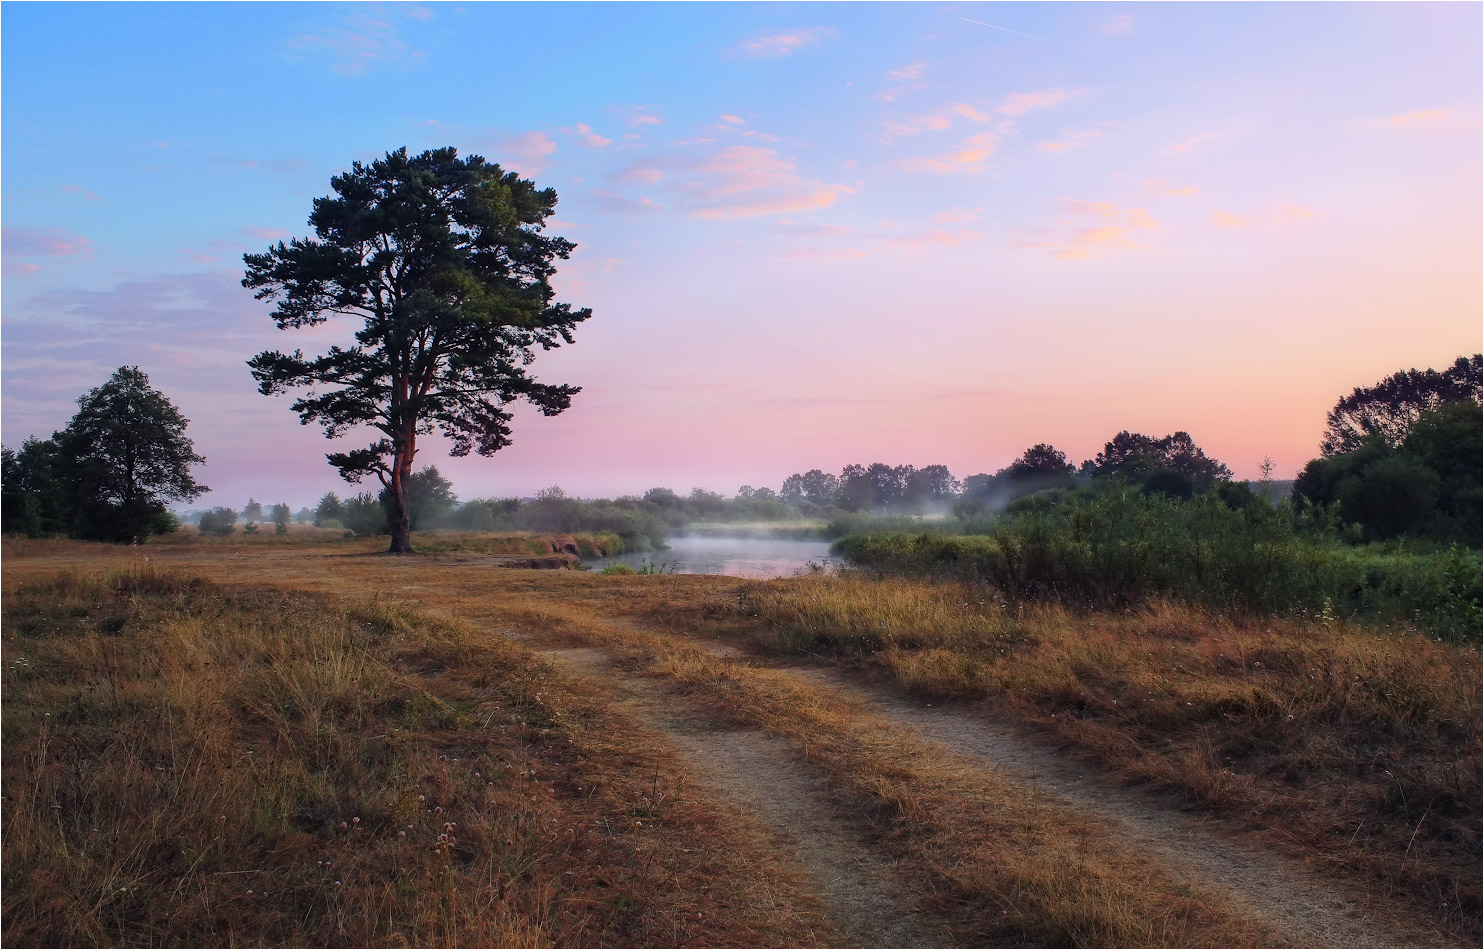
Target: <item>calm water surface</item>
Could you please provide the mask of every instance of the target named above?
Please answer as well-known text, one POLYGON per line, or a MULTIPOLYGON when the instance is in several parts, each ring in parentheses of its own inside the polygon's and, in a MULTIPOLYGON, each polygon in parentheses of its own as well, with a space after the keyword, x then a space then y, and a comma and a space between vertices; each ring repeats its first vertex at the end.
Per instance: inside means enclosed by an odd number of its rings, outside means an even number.
POLYGON ((832 567, 841 562, 830 556, 828 541, 760 539, 708 536, 681 536, 670 538, 668 550, 643 553, 630 553, 614 557, 586 561, 595 571, 619 562, 639 570, 646 560, 668 571, 673 564, 674 573, 715 574, 749 578, 766 578, 790 576, 809 572, 811 564, 832 567))

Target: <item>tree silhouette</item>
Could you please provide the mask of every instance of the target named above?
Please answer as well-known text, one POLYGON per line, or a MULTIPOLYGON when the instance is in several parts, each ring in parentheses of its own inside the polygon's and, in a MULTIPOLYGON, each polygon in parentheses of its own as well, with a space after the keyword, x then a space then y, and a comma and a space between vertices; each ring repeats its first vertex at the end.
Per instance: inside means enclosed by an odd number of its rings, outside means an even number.
POLYGON ((304 423, 319 422, 330 439, 366 426, 378 433, 367 447, 326 456, 350 483, 374 474, 390 494, 391 553, 411 551, 408 491, 419 436, 439 430, 452 441, 452 455, 490 455, 511 442, 510 403, 524 399, 549 416, 565 411, 578 387, 538 383, 524 368, 542 351, 573 342, 573 329, 591 314, 554 301, 550 278, 576 245, 542 231, 557 202, 556 194, 476 156, 460 160, 452 147, 409 157, 405 148, 331 179, 334 195, 316 199, 309 221, 316 236, 279 243, 262 254, 246 254, 244 285, 277 306, 272 316, 280 329, 310 328, 342 315, 362 320, 353 343, 313 358, 269 350, 248 362, 263 394, 309 389, 291 405, 304 423))

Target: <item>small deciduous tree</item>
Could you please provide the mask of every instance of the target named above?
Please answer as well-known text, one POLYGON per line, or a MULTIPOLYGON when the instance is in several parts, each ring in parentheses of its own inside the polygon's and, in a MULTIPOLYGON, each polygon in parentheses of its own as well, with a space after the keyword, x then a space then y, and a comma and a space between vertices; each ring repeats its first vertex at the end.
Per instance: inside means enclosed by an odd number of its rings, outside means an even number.
POLYGON ((452 455, 491 454, 510 443, 510 403, 524 399, 549 416, 566 410, 577 387, 539 383, 526 372, 536 350, 573 342, 573 328, 591 314, 554 301, 550 278, 576 245, 543 232, 558 196, 475 155, 461 160, 451 147, 409 156, 405 148, 331 179, 332 196, 316 200, 309 220, 316 236, 279 243, 262 254, 247 254, 244 285, 277 306, 272 316, 280 329, 309 328, 344 314, 362 320, 353 344, 307 359, 302 352, 262 352, 248 362, 263 394, 309 390, 291 405, 304 423, 318 422, 332 439, 364 426, 378 434, 367 447, 326 456, 349 482, 374 474, 391 493, 391 553, 411 551, 409 485, 419 437, 440 429, 452 442, 452 455))
POLYGON ((51 498, 40 505, 73 536, 111 541, 124 541, 173 530, 180 524, 164 505, 167 500, 191 500, 209 490, 195 481, 191 469, 204 462, 184 433, 189 422, 167 398, 149 385, 148 376, 137 367, 121 367, 103 384, 78 398, 79 410, 64 429, 54 434, 48 445, 28 441, 17 458, 19 462, 29 454, 37 463, 33 481, 46 481, 51 498))
POLYGON ((226 507, 218 507, 201 514, 198 524, 199 531, 203 534, 213 534, 224 537, 232 534, 235 529, 238 513, 234 508, 226 507))

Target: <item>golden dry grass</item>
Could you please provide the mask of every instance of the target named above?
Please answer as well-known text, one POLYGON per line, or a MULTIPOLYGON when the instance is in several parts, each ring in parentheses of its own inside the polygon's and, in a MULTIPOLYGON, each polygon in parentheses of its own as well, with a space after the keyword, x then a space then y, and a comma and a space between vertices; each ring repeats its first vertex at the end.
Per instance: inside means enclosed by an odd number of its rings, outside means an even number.
POLYGON ((258 588, 225 588, 151 566, 8 584, 4 606, 4 942, 10 945, 148 944, 221 945, 777 945, 801 933, 830 942, 813 901, 758 841, 679 785, 676 764, 656 739, 510 642, 399 608, 258 588))
MULTIPOLYGON (((496 571, 437 555, 405 558, 374 557, 379 541, 262 549, 146 546, 133 554, 246 584, 379 598, 380 608, 415 602, 489 632, 509 631, 595 643, 624 653, 632 669, 683 684, 702 715, 736 719, 784 737, 829 779, 885 849, 915 875, 921 903, 954 922, 963 941, 1248 945, 1277 939, 1271 930, 1177 884, 1119 848, 1096 823, 1039 805, 944 765, 912 741, 761 669, 701 654, 661 631, 754 644, 769 651, 828 654, 869 675, 927 695, 977 700, 1075 743, 1114 771, 1180 791, 1192 807, 1266 835, 1342 880, 1359 880, 1384 907, 1393 898, 1448 939, 1468 943, 1477 932, 1478 784, 1478 653, 1338 625, 1241 622, 1167 603, 1127 613, 1070 614, 1051 609, 1010 612, 982 593, 950 586, 821 578, 764 583, 696 576, 604 577, 567 572, 496 571), (1432 790, 1433 800, 1414 803, 1418 789, 1432 790), (1451 787, 1462 809, 1443 799, 1451 787)), ((95 546, 31 549, 21 558, 6 542, 6 588, 84 557, 127 561, 129 552, 95 546)), ((606 742, 616 762, 636 751, 624 736, 598 730, 578 741, 606 742)), ((727 943, 726 935, 765 932, 744 920, 696 939, 703 943, 727 943)), ((788 873, 776 866, 750 879, 788 882, 788 873)))
POLYGON ((771 650, 828 653, 921 696, 983 701, 1074 743, 1105 765, 1131 778, 1165 787, 1345 876, 1367 877, 1381 892, 1405 895, 1449 931, 1474 939, 1479 934, 1481 770, 1480 656, 1475 648, 1442 644, 1407 630, 1384 630, 1327 620, 1244 619, 1159 601, 1128 611, 1071 612, 1055 606, 1010 608, 980 587, 838 577, 800 579, 744 588, 734 614, 739 627, 771 650))

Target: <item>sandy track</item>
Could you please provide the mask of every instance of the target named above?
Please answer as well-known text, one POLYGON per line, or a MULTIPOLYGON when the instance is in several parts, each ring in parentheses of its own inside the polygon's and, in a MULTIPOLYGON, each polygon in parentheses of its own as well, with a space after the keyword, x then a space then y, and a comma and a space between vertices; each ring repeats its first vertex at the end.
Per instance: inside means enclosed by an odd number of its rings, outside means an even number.
MULTIPOLYGON (((967 768, 990 769, 997 778, 1022 787, 1027 794, 1107 822, 1127 847, 1185 878, 1182 883, 1220 891, 1284 933, 1292 945, 1319 947, 1378 947, 1431 944, 1437 939, 1424 930, 1402 935, 1386 923, 1368 918, 1357 900, 1296 861, 1245 842, 1178 811, 1160 798, 1112 783, 1065 753, 967 707, 921 703, 842 677, 826 665, 773 666, 771 671, 806 683, 809 688, 857 705, 884 723, 941 748, 944 758, 958 757, 967 768)), ((600 648, 540 650, 566 668, 611 682, 622 679, 621 688, 655 728, 665 732, 701 777, 744 815, 767 827, 817 884, 837 923, 848 933, 853 919, 860 946, 931 946, 947 939, 928 935, 925 923, 914 919, 880 855, 874 855, 828 807, 829 790, 821 779, 798 766, 784 743, 755 733, 698 732, 698 719, 675 713, 678 700, 648 679, 619 672, 600 648)), ((718 640, 686 637, 685 643, 717 659, 749 662, 735 646, 718 640)), ((641 631, 641 626, 617 619, 610 626, 641 631)))
POLYGON ((813 684, 816 688, 860 704, 880 718, 944 748, 944 754, 961 756, 1024 788, 1027 795, 1043 798, 1104 819, 1133 847, 1157 860, 1169 870, 1187 875, 1187 882, 1226 891, 1235 901, 1266 917, 1300 946, 1383 947, 1416 943, 1417 935, 1404 939, 1379 922, 1368 920, 1352 898, 1299 863, 1234 839, 1150 796, 1111 783, 1068 756, 963 707, 922 704, 843 680, 824 668, 794 666, 779 670, 813 684))
POLYGON ((619 697, 619 705, 647 727, 663 733, 696 782, 743 821, 750 822, 764 830, 780 853, 787 856, 809 879, 826 910, 828 920, 844 938, 843 945, 857 947, 943 947, 951 938, 915 912, 901 882, 895 878, 890 865, 869 847, 831 805, 829 787, 820 777, 798 765, 788 744, 754 729, 722 729, 686 713, 686 702, 651 679, 626 674, 610 665, 610 656, 600 648, 543 648, 521 637, 566 674, 597 679, 619 697))

